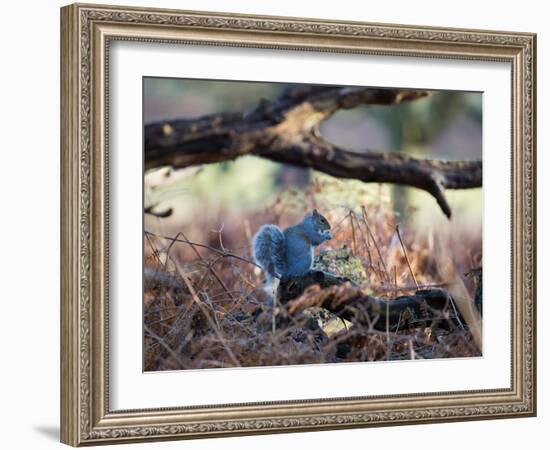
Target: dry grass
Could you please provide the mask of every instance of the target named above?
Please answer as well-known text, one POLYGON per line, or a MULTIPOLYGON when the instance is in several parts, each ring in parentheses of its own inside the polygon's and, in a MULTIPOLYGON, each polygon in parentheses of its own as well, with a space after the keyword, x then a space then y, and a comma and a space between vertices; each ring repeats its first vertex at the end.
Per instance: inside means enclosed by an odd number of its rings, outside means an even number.
POLYGON ((327 200, 323 193, 329 187, 314 182, 304 193, 286 192, 266 208, 266 212, 235 217, 230 211, 220 211, 220 217, 226 217, 225 226, 212 231, 212 224, 198 218, 182 232, 168 238, 158 230, 148 230, 145 236, 144 339, 144 366, 147 371, 346 362, 479 356, 480 352, 471 331, 458 328, 442 331, 425 328, 381 332, 366 326, 354 325, 331 334, 311 325, 311 317, 305 314, 292 314, 283 306, 279 306, 275 331, 272 330, 272 310, 269 296, 263 288, 263 274, 250 260, 249 244, 253 232, 263 223, 278 223, 282 228, 300 219, 304 211, 317 207, 329 220, 333 228, 333 239, 323 245, 322 249, 348 247, 360 259, 365 271, 362 286, 371 295, 388 299, 414 292, 418 286, 455 286, 458 280, 462 304, 470 304, 475 291, 474 281, 462 275, 481 262, 481 232, 467 227, 425 227, 419 231, 407 223, 400 224, 386 201, 370 201, 352 209, 327 200))

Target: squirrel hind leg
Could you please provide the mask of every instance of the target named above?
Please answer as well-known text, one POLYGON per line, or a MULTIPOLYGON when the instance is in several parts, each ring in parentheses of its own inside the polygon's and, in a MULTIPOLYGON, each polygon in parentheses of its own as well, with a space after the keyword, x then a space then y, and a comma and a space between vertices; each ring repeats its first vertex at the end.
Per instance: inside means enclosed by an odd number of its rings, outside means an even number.
POLYGON ((272 284, 274 277, 274 276, 270 274, 270 273, 266 271, 264 275, 264 283, 266 286, 272 284))
POLYGON ((278 289, 280 284, 280 280, 278 277, 274 277, 266 273, 263 289, 268 296, 268 299, 265 304, 269 306, 273 306, 274 302, 278 295, 278 289))

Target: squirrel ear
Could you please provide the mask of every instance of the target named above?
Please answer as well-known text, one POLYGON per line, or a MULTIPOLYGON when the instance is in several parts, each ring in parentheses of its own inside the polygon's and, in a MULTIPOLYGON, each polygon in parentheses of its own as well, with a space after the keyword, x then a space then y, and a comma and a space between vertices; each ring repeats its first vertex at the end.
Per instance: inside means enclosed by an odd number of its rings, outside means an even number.
POLYGON ((319 214, 316 208, 314 208, 312 212, 313 217, 314 216, 318 216, 319 214))

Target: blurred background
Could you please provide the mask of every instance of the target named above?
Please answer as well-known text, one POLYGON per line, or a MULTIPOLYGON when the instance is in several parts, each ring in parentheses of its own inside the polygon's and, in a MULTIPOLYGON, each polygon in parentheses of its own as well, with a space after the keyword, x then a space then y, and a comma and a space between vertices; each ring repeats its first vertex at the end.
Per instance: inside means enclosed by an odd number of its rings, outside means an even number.
MULTIPOLYGON (((392 106, 366 106, 338 112, 322 125, 321 132, 325 138, 347 149, 359 152, 365 149, 383 152, 400 152, 417 157, 449 160, 482 159, 482 93, 441 91, 430 97, 392 106)), ((165 219, 146 217, 146 227, 161 227, 162 231, 169 234, 200 219, 214 228, 231 225, 229 219, 271 208, 281 192, 294 188, 297 194, 313 180, 330 181, 331 177, 311 170, 291 167, 253 156, 246 156, 233 161, 177 171, 162 169, 149 172, 145 175, 144 194, 145 206, 157 205, 156 210, 172 208, 174 215, 165 219)), ((262 98, 274 100, 290 85, 276 83, 153 78, 144 78, 144 124, 179 118, 191 118, 223 111, 246 111, 254 108, 262 98)), ((358 206, 359 202, 378 201, 382 198, 390 203, 389 207, 399 219, 413 227, 430 225, 450 227, 431 195, 417 189, 398 186, 370 184, 341 179, 339 187, 344 196, 331 199, 333 203, 354 200, 358 206)), ((482 196, 481 189, 447 190, 447 196, 453 211, 453 223, 481 229, 482 196)), ((296 215, 301 215, 298 201, 296 215)))
MULTIPOLYGON (((243 156, 233 161, 189 167, 175 171, 165 167, 146 172, 144 180, 144 203, 158 213, 172 211, 166 218, 145 214, 145 258, 144 320, 145 326, 144 367, 149 370, 315 363, 417 358, 468 357, 481 355, 466 332, 456 330, 436 339, 421 327, 412 333, 404 330, 381 342, 374 331, 354 325, 351 334, 365 332, 368 343, 357 342, 357 353, 335 356, 332 345, 340 339, 351 339, 346 330, 320 348, 295 342, 285 327, 276 333, 262 333, 261 320, 253 315, 269 303, 269 293, 264 288, 262 271, 251 262, 250 242, 260 225, 271 222, 284 228, 300 221, 306 213, 316 207, 331 223, 332 238, 314 251, 330 264, 322 269, 351 278, 369 296, 391 300, 420 288, 447 287, 459 305, 481 304, 481 279, 470 276, 482 263, 482 189, 446 190, 453 217, 449 221, 432 196, 418 189, 335 178, 314 170, 280 164, 256 156, 243 156), (184 273, 190 278, 204 308, 219 322, 214 326, 190 312, 194 307, 185 293, 171 294, 170 282, 184 273), (156 343, 160 340, 175 348, 183 348, 176 359, 163 353, 156 343), (173 336, 191 336, 183 340, 173 336)), ((482 94, 466 92, 436 92, 430 96, 394 106, 366 106, 338 112, 323 123, 320 132, 328 140, 350 151, 400 152, 420 159, 479 160, 482 156, 482 94)), ((146 78, 144 82, 144 124, 229 112, 246 112, 255 108, 262 99, 275 100, 289 85, 285 84, 146 78)))

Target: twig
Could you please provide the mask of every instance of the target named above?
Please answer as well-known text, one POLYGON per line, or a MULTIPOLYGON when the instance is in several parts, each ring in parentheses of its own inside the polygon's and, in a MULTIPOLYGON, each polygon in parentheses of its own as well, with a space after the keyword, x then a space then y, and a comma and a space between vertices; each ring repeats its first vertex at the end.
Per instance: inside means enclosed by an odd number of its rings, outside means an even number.
MULTIPOLYGON (((389 325, 389 302, 386 302, 386 339, 387 351, 386 349, 387 356, 387 360, 390 360, 391 358, 390 335, 389 330, 390 323, 389 325)), ((394 266, 394 285, 395 289, 394 294, 394 298, 397 294, 397 283, 396 266, 394 266)))
MULTIPOLYGON (((382 271, 377 267, 374 266, 373 258, 371 253, 369 240, 370 240, 368 232, 365 234, 362 229, 360 221, 354 213, 353 214, 354 218, 357 223, 358 230, 361 237, 363 241, 364 248, 366 249, 368 260, 368 266, 364 264, 365 269, 369 269, 373 270, 375 274, 379 277, 382 282, 384 282, 384 277, 380 275, 382 271)), ((353 227, 352 231, 354 232, 353 227)), ((387 278, 387 274, 385 274, 387 278)), ((353 226, 353 222, 352 225, 353 226)))
POLYGON ((164 266, 164 270, 166 271, 167 270, 167 266, 170 258, 169 257, 169 253, 172 247, 175 243, 178 236, 182 235, 183 237, 183 233, 182 232, 178 232, 174 238, 165 238, 171 240, 171 242, 168 247, 166 251, 166 258, 164 266))
POLYGON ((223 222, 220 228, 220 229, 214 231, 218 234, 218 237, 220 248, 222 251, 226 251, 223 241, 222 233, 225 226, 223 222))
POLYGON ((473 300, 465 286, 463 280, 457 273, 451 261, 448 261, 442 265, 441 273, 448 279, 453 280, 449 287, 449 294, 454 301, 451 305, 457 307, 465 321, 469 331, 472 335, 477 348, 481 353, 483 348, 481 322, 482 320, 478 310, 474 306, 473 300))
POLYGON ((357 253, 357 248, 355 230, 353 218, 353 212, 351 209, 349 212, 349 218, 351 226, 352 232, 352 254, 355 256, 357 253))
POLYGON ((180 268, 179 264, 176 264, 178 272, 184 281, 190 292, 194 301, 201 310, 207 319, 216 336, 226 351, 229 357, 237 367, 241 366, 231 349, 227 345, 225 338, 221 334, 219 330, 215 325, 210 315, 199 298, 196 292, 189 279, 185 273, 185 271, 180 268))
POLYGON ((159 253, 157 248, 154 246, 149 237, 148 234, 145 234, 147 240, 153 252, 153 254, 157 260, 158 264, 162 266, 162 262, 161 262, 159 253))
POLYGON ((159 323, 168 321, 176 318, 179 317, 179 314, 176 314, 171 316, 163 318, 162 318, 152 322, 149 322, 149 325, 154 325, 159 323))
MULTIPOLYGON (((231 252, 226 250, 222 250, 209 246, 209 245, 193 242, 187 239, 182 232, 183 239, 172 238, 161 235, 156 234, 149 231, 145 230, 145 234, 157 237, 163 239, 173 240, 177 242, 188 244, 188 245, 207 249, 223 257, 228 257, 240 260, 247 263, 255 266, 261 268, 259 265, 248 259, 244 257, 231 252)), ((242 248, 249 248, 247 246, 242 248)))
POLYGON ((396 231, 406 260, 409 270, 417 289, 418 289, 419 286, 416 278, 411 266, 407 251, 403 242, 400 231, 399 226, 398 224, 396 227, 396 231))
POLYGON ((370 241, 370 237, 367 231, 366 237, 364 232, 362 232, 360 223, 359 218, 358 220, 356 216, 357 224, 361 231, 361 235, 363 239, 364 245, 366 249, 369 262, 370 266, 374 268, 373 262, 373 258, 372 256, 370 247, 371 247, 370 241))
POLYGON ((455 306, 455 304, 452 297, 449 294, 448 296, 448 300, 451 305, 451 306, 456 317, 456 319, 460 326, 463 332, 464 330, 465 332, 465 328, 460 319, 460 316, 455 306))
POLYGON ((361 206, 362 210, 363 220, 367 229, 368 232, 372 240, 373 241, 379 257, 379 259, 383 266, 388 281, 389 283, 390 278, 388 272, 388 270, 381 253, 380 249, 372 231, 368 223, 366 215, 366 210, 364 206, 361 206))
POLYGON ((232 294, 228 288, 218 275, 209 262, 206 261, 198 251, 193 243, 190 241, 188 239, 183 232, 180 232, 184 239, 185 239, 196 255, 205 265, 208 269, 212 275, 217 281, 218 283, 231 299, 236 302, 236 298, 232 294))
MULTIPOLYGON (((221 255, 233 257, 242 260, 246 260, 246 259, 237 255, 230 254, 222 250, 219 250, 203 244, 197 244, 192 242, 187 238, 183 232, 178 233, 175 238, 169 238, 164 236, 160 236, 150 232, 146 231, 144 233, 158 237, 171 240, 173 245, 173 242, 183 242, 187 244, 191 247, 198 259, 200 259, 207 268, 218 283, 222 288, 235 303, 237 300, 231 293, 225 284, 221 279, 213 268, 211 263, 205 260, 195 247, 200 247, 207 248, 221 255), (177 239, 180 234, 183 238, 183 240, 177 239)), ((170 250, 171 244, 169 248, 170 250)))
POLYGON ((177 354, 169 345, 164 342, 164 339, 160 337, 155 333, 146 325, 144 323, 144 330, 156 341, 171 354, 171 355, 180 365, 182 369, 186 366, 177 354))

